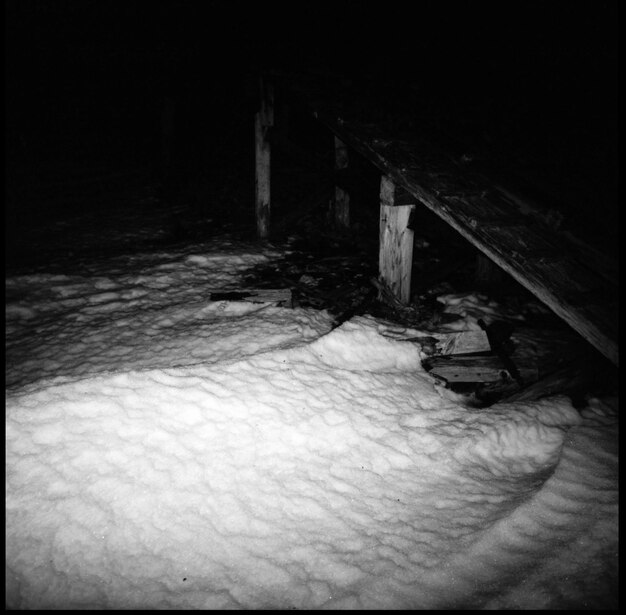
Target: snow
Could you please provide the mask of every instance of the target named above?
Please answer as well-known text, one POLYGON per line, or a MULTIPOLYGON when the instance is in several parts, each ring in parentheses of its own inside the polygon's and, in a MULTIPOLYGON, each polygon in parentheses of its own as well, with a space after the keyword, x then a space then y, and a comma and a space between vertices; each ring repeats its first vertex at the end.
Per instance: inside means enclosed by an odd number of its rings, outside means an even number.
MULTIPOLYGON (((501 305, 496 301, 481 293, 469 292, 461 293, 448 293, 437 296, 437 301, 444 305, 444 313, 457 315, 461 318, 446 325, 446 329, 451 331, 470 330, 481 330, 478 320, 482 319, 487 325, 495 320, 502 321, 523 322, 525 319, 523 315, 501 305)), ((524 307, 537 309, 536 302, 532 302, 524 307)))
MULTIPOLYGON (((6 517, 6 607, 15 609, 60 608, 80 609, 443 608, 516 609, 561 608, 617 608, 618 489, 617 484, 617 399, 589 399, 587 408, 577 411, 566 397, 474 409, 444 390, 422 369, 420 346, 400 339, 421 334, 368 316, 355 317, 336 329, 328 312, 244 302, 210 301, 211 291, 241 288, 241 275, 252 266, 278 258, 277 250, 224 239, 104 262, 72 275, 35 273, 7 278, 6 517)), ((467 329, 480 317, 480 296, 449 296, 442 301, 464 316, 467 329)), ((486 304, 481 317, 493 316, 498 306, 486 304)))

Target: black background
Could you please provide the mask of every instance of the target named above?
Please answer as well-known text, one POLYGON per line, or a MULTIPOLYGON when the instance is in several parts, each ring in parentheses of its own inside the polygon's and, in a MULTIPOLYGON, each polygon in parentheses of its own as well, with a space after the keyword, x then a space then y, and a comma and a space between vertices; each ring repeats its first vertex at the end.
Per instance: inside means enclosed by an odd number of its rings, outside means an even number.
MULTIPOLYGON (((372 2, 342 1, 323 3, 297 2, 190 1, 150 2, 104 0, 7 0, 6 4, 6 131, 7 172, 10 176, 19 157, 43 162, 63 155, 123 156, 148 160, 158 150, 162 102, 166 96, 176 100, 181 149, 190 158, 203 156, 213 148, 222 132, 253 111, 255 74, 264 67, 330 70, 358 79, 374 88, 393 83, 450 120, 453 131, 455 122, 506 137, 522 149, 554 160, 552 171, 565 192, 570 179, 575 192, 611 217, 617 211, 618 18, 616 1, 565 2, 372 2)), ((240 147, 251 146, 244 138, 240 147)))

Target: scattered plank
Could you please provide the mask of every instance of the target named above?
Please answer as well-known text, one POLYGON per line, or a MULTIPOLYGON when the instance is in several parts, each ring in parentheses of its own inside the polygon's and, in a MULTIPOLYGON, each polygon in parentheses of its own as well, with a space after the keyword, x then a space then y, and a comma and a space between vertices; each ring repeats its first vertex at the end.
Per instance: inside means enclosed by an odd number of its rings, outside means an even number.
POLYGON ((470 354, 482 352, 489 352, 491 348, 486 332, 482 330, 467 330, 447 333, 437 332, 431 332, 423 336, 403 337, 388 335, 387 336, 400 341, 408 341, 420 344, 422 351, 429 356, 438 355, 457 355, 470 354))
POLYGON ((490 351, 491 347, 486 332, 482 330, 468 330, 451 333, 435 333, 431 334, 438 340, 438 350, 441 355, 459 355, 473 353, 490 351))
POLYGON ((279 288, 281 289, 249 289, 234 291, 218 291, 210 293, 210 301, 243 301, 255 303, 269 303, 284 307, 293 307, 292 296, 291 289, 279 288))
MULTIPOLYGON (((482 383, 506 381, 513 381, 513 376, 498 357, 488 356, 448 355, 435 357, 427 360, 429 372, 433 375, 451 384, 460 383, 482 383)), ((533 381, 537 379, 538 375, 536 368, 525 366, 518 366, 519 372, 524 381, 533 381)))

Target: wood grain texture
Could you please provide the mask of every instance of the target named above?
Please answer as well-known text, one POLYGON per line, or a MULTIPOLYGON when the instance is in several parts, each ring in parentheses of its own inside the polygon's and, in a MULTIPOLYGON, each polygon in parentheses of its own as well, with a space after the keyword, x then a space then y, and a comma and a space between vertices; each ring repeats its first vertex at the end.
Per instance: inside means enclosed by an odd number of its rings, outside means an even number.
POLYGON ((394 205, 395 193, 395 183, 384 175, 381 179, 380 196, 380 226, 379 249, 379 270, 381 278, 400 301, 406 305, 410 300, 414 232, 407 227, 414 205, 404 205, 398 206, 394 205))

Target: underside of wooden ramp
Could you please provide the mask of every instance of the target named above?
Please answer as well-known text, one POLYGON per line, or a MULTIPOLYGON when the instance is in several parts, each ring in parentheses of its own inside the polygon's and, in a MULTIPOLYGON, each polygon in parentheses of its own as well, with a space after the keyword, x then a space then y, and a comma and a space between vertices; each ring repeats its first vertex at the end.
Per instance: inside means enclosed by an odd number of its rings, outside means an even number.
POLYGON ((347 119, 335 102, 339 97, 336 90, 326 90, 317 82, 292 75, 282 75, 281 84, 343 142, 369 160, 385 175, 446 222, 495 263, 531 292, 611 361, 618 365, 618 268, 615 262, 570 234, 552 228, 542 220, 542 213, 535 206, 512 194, 507 187, 469 169, 465 161, 443 150, 438 142, 415 139, 404 140, 388 133, 379 125, 347 119))

